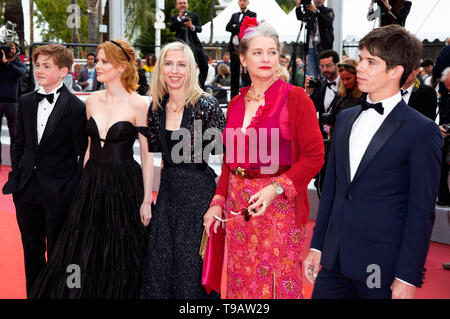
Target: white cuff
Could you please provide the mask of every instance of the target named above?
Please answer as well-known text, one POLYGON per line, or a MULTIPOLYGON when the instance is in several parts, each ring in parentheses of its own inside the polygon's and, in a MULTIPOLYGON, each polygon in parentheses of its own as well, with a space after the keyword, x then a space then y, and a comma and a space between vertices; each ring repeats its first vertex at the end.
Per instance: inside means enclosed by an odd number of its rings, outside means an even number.
POLYGON ((397 277, 395 277, 395 279, 401 282, 411 286, 415 287, 415 286, 405 281, 400 279, 397 277))
POLYGON ((310 247, 310 251, 314 251, 320 253, 321 253, 321 251, 317 249, 311 248, 310 247))

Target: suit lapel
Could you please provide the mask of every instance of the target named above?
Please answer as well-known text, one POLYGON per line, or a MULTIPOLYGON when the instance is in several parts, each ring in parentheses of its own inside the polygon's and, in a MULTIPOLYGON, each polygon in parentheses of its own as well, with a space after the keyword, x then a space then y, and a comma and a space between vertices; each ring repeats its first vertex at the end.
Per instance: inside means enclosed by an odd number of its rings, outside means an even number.
POLYGON ((44 144, 49 138, 51 136, 57 125, 60 122, 70 96, 70 94, 66 87, 63 84, 63 88, 50 115, 43 133, 39 146, 44 144))
POLYGON ((36 150, 38 146, 37 137, 37 116, 38 104, 36 96, 37 91, 36 91, 31 95, 30 108, 31 109, 30 116, 30 127, 32 131, 31 130, 32 142, 34 147, 36 150))
POLYGON ((358 117, 362 111, 361 107, 356 107, 354 108, 353 108, 355 112, 350 116, 348 121, 345 124, 345 125, 342 138, 343 138, 342 147, 343 152, 342 156, 343 156, 345 175, 346 180, 349 186, 351 184, 350 175, 350 168, 349 145, 349 140, 352 128, 355 121, 358 117))
POLYGON ((351 184, 354 184, 378 153, 385 144, 397 130, 403 122, 403 115, 407 110, 407 106, 403 99, 397 105, 391 112, 384 121, 373 137, 368 146, 363 156, 351 184))

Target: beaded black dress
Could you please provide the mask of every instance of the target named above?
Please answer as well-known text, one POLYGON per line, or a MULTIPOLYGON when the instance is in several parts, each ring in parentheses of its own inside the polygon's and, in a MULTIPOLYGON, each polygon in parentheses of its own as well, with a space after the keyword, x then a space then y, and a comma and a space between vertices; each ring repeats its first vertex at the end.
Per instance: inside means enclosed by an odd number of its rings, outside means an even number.
POLYGON ((144 271, 141 298, 146 299, 199 299, 216 298, 219 296, 213 291, 209 296, 201 283, 203 261, 199 255, 199 251, 203 230, 203 215, 208 209, 216 188, 215 172, 207 165, 209 154, 202 154, 206 144, 210 142, 214 144, 222 145, 221 135, 225 125, 225 117, 215 98, 210 96, 202 95, 195 105, 189 105, 185 107, 180 129, 176 131, 165 130, 167 96, 162 102, 162 106, 158 111, 150 108, 148 116, 149 137, 149 151, 154 152, 161 152, 163 161, 160 184, 156 205, 149 227, 149 241, 144 271), (202 137, 209 128, 217 132, 217 138, 201 141, 202 137), (186 159, 179 163, 175 159, 177 154, 186 159), (187 149, 179 149, 179 145, 184 145, 187 149), (195 148, 197 142, 201 147, 195 148))
POLYGON ((139 298, 142 279, 142 270, 147 244, 147 232, 140 219, 140 208, 144 195, 141 166, 133 159, 133 145, 139 132, 145 133, 147 128, 136 128, 131 122, 125 121, 116 122, 109 128, 105 139, 100 138, 96 120, 92 116, 87 123, 87 132, 91 139, 89 159, 83 171, 81 179, 56 246, 45 267, 34 284, 29 298, 44 298, 135 299, 139 298))

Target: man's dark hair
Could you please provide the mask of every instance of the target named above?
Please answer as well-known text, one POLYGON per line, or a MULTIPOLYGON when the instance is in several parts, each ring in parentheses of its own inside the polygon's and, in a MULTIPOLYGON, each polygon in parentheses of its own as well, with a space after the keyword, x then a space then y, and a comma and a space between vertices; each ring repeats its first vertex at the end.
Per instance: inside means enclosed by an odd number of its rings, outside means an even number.
POLYGON ((433 60, 432 60, 428 58, 426 59, 424 59, 421 65, 421 67, 427 67, 431 65, 432 66, 434 66, 434 64, 433 60))
POLYGON ((423 47, 421 42, 404 28, 399 25, 394 24, 375 29, 368 33, 365 37, 360 40, 359 45, 360 51, 364 48, 372 55, 380 58, 386 62, 386 70, 389 70, 397 66, 402 66, 404 71, 400 81, 400 87, 405 83, 408 76, 419 63, 419 57, 423 47))
POLYGON ((333 63, 336 64, 340 61, 339 55, 336 51, 332 50, 326 50, 322 52, 321 52, 318 57, 319 61, 322 59, 324 59, 332 57, 333 59, 333 63))
POLYGON ((86 57, 93 56, 95 60, 96 58, 96 54, 91 52, 89 53, 88 53, 86 57))

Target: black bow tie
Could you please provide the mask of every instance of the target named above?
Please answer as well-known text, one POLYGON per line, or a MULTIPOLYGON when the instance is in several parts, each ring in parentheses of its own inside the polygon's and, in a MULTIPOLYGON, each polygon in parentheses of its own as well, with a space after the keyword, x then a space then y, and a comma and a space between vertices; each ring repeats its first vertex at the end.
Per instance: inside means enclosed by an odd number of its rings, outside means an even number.
POLYGON ((333 82, 327 82, 327 84, 326 84, 328 88, 331 88, 331 86, 336 86, 336 82, 335 81, 333 82))
MULTIPOLYGON (((38 103, 42 101, 45 97, 47 99, 50 104, 52 104, 54 100, 54 95, 56 94, 50 93, 52 94, 48 94, 36 93, 36 95, 38 103)), ((57 93, 60 93, 62 91, 62 87, 57 90, 57 93)))
POLYGON ((381 115, 383 115, 384 111, 384 109, 381 102, 373 104, 363 100, 362 102, 361 100, 362 110, 367 110, 371 108, 372 108, 376 111, 381 115))
POLYGON ((408 90, 400 90, 401 92, 401 96, 403 96, 407 94, 408 92, 408 90))

